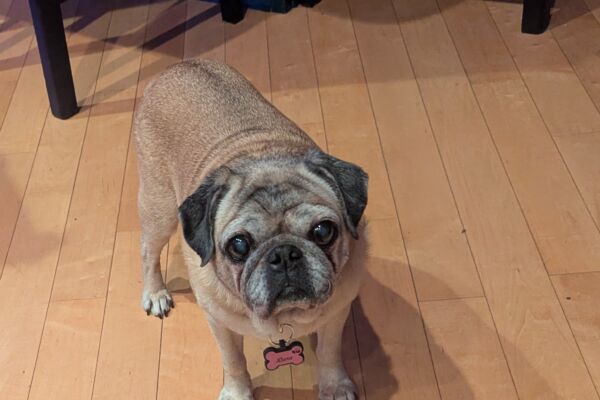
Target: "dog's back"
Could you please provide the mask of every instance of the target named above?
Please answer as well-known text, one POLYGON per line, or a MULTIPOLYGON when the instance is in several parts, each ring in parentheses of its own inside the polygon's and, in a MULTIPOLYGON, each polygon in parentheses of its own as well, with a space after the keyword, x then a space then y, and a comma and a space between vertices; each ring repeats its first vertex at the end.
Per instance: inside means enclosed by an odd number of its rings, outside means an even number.
POLYGON ((177 177, 179 181, 171 183, 180 201, 215 164, 223 165, 243 154, 251 154, 257 157, 269 152, 274 146, 282 146, 305 151, 307 147, 315 147, 314 143, 293 123, 272 106, 241 74, 224 64, 212 61, 188 61, 173 66, 154 79, 147 87, 140 105, 137 110, 134 125, 134 131, 140 163, 140 173, 143 179, 157 174, 177 177), (152 169, 161 171, 149 171, 142 160, 153 158, 152 169), (214 147, 219 147, 219 160, 214 159, 214 147), (164 167, 170 173, 164 175, 164 167))

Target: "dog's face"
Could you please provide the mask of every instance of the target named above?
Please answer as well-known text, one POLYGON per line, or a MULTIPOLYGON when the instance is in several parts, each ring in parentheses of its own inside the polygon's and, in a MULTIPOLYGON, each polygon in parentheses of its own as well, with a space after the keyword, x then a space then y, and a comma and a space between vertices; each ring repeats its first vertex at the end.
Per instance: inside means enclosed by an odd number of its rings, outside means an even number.
POLYGON ((357 237, 356 230, 367 201, 367 176, 360 168, 312 149, 303 159, 291 159, 245 162, 230 168, 222 168, 214 172, 180 207, 180 215, 186 241, 199 255, 204 266, 211 261, 222 284, 244 302, 248 309, 260 318, 266 319, 288 309, 312 309, 326 302, 335 290, 336 277, 341 271, 348 258, 350 238, 357 237))

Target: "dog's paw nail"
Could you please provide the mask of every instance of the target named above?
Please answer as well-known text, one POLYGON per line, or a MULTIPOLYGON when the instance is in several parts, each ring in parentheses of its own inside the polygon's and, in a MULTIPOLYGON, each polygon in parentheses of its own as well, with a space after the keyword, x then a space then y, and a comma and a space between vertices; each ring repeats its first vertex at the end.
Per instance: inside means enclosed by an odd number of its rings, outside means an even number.
POLYGON ((143 307, 147 314, 148 315, 153 315, 161 319, 168 316, 171 309, 174 308, 174 303, 172 298, 167 289, 161 289, 155 292, 144 292, 142 300, 143 307))

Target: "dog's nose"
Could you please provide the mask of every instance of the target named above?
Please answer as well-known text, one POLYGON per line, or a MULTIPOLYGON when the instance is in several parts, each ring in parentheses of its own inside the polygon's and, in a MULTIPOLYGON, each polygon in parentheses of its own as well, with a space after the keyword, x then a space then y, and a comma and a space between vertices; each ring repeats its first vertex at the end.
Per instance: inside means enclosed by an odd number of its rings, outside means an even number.
POLYGON ((295 268, 299 263, 303 257, 302 251, 295 246, 291 245, 281 245, 271 250, 267 257, 267 261, 272 269, 276 271, 282 271, 295 268))

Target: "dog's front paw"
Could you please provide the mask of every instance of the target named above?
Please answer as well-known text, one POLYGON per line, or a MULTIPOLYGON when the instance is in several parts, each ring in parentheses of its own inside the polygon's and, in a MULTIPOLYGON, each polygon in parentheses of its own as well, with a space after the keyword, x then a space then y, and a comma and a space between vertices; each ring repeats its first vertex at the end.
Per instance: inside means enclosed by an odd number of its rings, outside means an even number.
POLYGON ((174 308, 174 303, 172 298, 167 289, 163 288, 155 291, 150 291, 144 290, 142 297, 142 305, 144 310, 146 311, 147 315, 151 314, 161 319, 167 316, 172 308, 174 308))
POLYGON ((251 389, 248 385, 232 384, 226 384, 222 389, 218 400, 254 400, 251 389))
POLYGON ((357 390, 353 382, 345 375, 343 378, 332 381, 326 380, 320 382, 319 400, 358 400, 357 390))

